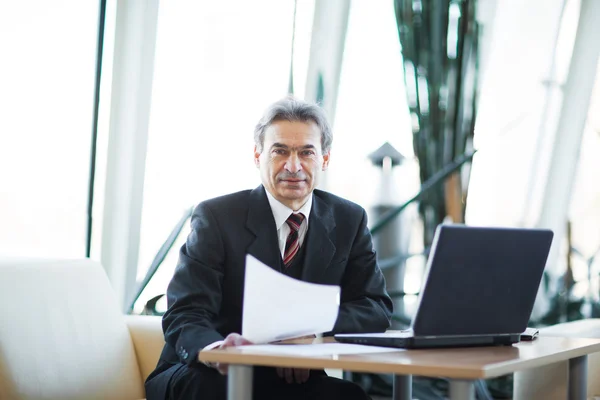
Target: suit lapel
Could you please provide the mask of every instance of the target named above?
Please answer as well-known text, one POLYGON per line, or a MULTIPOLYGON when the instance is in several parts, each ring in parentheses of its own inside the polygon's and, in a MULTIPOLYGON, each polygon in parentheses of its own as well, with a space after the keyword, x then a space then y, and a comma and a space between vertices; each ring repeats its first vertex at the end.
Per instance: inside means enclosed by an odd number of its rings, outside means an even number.
POLYGON ((304 265, 302 275, 302 280, 308 282, 319 283, 322 275, 331 262, 336 249, 334 244, 335 236, 335 221, 329 206, 318 197, 313 194, 313 203, 309 220, 309 227, 305 243, 306 249, 304 265))
POLYGON ((262 185, 251 191, 250 196, 248 217, 246 223, 246 228, 255 235, 255 239, 248 248, 248 253, 275 270, 280 272, 281 257, 277 235, 277 231, 272 211, 267 198, 264 187, 262 185))

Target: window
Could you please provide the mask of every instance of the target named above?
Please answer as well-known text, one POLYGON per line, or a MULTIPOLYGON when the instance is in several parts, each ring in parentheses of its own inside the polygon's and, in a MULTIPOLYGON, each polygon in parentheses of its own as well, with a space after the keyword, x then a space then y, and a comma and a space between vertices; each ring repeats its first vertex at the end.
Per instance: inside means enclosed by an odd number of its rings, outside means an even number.
POLYGON ((0 255, 38 257, 85 257, 87 194, 88 190, 98 16, 99 2, 68 0, 50 1, 26 1, 4 2, 0 5, 0 98, 0 241, 0 255))
MULTIPOLYGON (((371 166, 367 156, 387 141, 405 156, 413 157, 411 125, 405 90, 401 51, 396 25, 393 1, 368 2, 358 1, 351 4, 336 112, 331 162, 327 177, 327 189, 367 207, 378 200, 372 197, 379 189, 377 185, 380 171, 371 166)), ((419 182, 408 178, 419 175, 396 173, 395 180, 408 180, 401 183, 403 189, 397 201, 408 198, 416 192, 419 182)))
MULTIPOLYGON (((222 2, 206 1, 161 2, 159 13, 154 82, 147 157, 138 272, 138 280, 144 277, 156 253, 186 209, 206 199, 238 190, 255 188, 260 182, 258 171, 253 166, 253 130, 264 109, 272 102, 286 95, 290 68, 294 2, 275 0, 255 2, 222 2)), ((159 276, 152 280, 139 302, 164 292, 172 274, 177 257, 171 257, 164 262, 159 276)), ((312 18, 311 13, 301 12, 302 18, 312 18)))
MULTIPOLYGON (((395 16, 394 1, 356 1, 351 4, 335 119, 331 161, 326 180, 327 190, 360 204, 367 210, 371 227, 378 221, 379 216, 388 209, 401 204, 418 192, 419 186, 418 166, 413 157, 411 122, 404 83, 403 63, 395 16), (387 141, 407 158, 403 164, 394 168, 387 179, 379 167, 372 166, 367 156, 377 149, 387 141)), ((416 207, 409 207, 379 234, 374 236, 374 244, 380 260, 388 259, 399 254, 422 253, 422 234, 419 230, 419 224, 415 224, 416 207)), ((389 290, 404 290, 408 293, 418 292, 425 258, 417 256, 408 259, 401 274, 397 271, 386 271, 386 278, 389 290)), ((396 312, 411 314, 414 310, 414 296, 407 296, 404 301, 396 300, 395 305, 396 312)))
POLYGON ((600 162, 597 156, 600 151, 600 122, 597 111, 600 106, 600 62, 596 74, 596 80, 588 114, 588 119, 585 126, 581 145, 576 178, 570 206, 569 219, 571 223, 571 262, 574 279, 578 284, 575 286, 574 295, 586 299, 583 311, 585 317, 598 317, 598 309, 590 310, 590 304, 599 302, 600 284, 599 276, 600 268, 600 233, 598 229, 600 225, 600 188, 598 184, 599 180, 600 162))

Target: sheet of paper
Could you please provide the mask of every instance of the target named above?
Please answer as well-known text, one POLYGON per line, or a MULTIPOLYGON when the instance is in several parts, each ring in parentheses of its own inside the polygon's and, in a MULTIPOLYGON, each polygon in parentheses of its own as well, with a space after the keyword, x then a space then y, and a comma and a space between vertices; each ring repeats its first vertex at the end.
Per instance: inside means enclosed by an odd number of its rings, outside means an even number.
POLYGON ((246 255, 246 263, 243 306, 242 336, 256 344, 264 343, 331 331, 335 323, 338 313, 340 301, 340 286, 322 285, 304 282, 291 278, 274 270, 250 255, 246 255))
POLYGON ((240 349, 250 352, 257 352, 310 357, 311 356, 317 356, 359 354, 394 352, 405 351, 401 349, 385 347, 370 346, 354 344, 332 343, 326 343, 322 344, 288 345, 267 344, 263 345, 257 345, 241 346, 240 349))

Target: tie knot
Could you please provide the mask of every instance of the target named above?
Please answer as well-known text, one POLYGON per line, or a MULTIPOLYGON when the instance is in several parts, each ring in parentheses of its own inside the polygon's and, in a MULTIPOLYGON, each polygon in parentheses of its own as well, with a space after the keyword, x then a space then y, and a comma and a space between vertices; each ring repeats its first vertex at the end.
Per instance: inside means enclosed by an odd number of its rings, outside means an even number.
POLYGON ((305 217, 302 213, 298 213, 296 214, 292 213, 288 218, 286 221, 292 231, 298 231, 305 217))

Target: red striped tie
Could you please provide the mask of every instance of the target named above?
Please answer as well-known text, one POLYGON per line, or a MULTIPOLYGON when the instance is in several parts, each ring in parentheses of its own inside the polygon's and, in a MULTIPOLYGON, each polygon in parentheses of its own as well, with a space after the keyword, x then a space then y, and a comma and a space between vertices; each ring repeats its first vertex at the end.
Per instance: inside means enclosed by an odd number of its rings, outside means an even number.
POLYGON ((287 218, 286 222, 290 228, 290 232, 287 238, 283 261, 286 268, 290 266, 292 262, 300 247, 299 242, 299 238, 298 231, 305 217, 302 213, 295 214, 293 213, 287 218))

